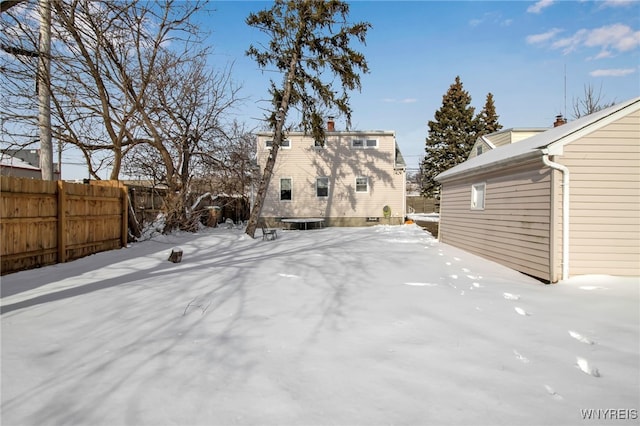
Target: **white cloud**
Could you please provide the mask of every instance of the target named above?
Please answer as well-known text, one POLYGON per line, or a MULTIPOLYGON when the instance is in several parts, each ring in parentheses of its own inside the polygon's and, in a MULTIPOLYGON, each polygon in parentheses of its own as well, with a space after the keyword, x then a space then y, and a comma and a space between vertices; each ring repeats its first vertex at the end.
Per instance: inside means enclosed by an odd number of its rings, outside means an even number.
POLYGON ((596 56, 588 58, 590 60, 595 60, 607 58, 612 57, 613 55, 611 51, 604 49, 600 51, 596 56))
POLYGON ((527 10, 528 13, 533 13, 540 14, 543 9, 548 7, 552 5, 554 2, 554 0, 540 0, 536 3, 528 7, 527 10))
POLYGON ((591 47, 610 47, 620 52, 628 51, 640 46, 640 31, 634 31, 626 25, 622 24, 612 24, 614 25, 604 26, 590 31, 585 41, 585 45, 591 47))
POLYGON ((470 27, 476 27, 485 24, 493 25, 508 26, 512 23, 513 20, 508 18, 504 18, 500 12, 493 11, 484 13, 481 17, 479 17, 472 19, 468 22, 470 27))
POLYGON ((402 104, 413 103, 417 102, 417 98, 405 98, 401 99, 391 98, 385 98, 384 97, 383 102, 388 103, 398 103, 402 104))
POLYGON ((606 0, 602 2, 602 7, 624 7, 637 3, 637 0, 606 0))
POLYGON ((560 39, 552 43, 551 46, 552 49, 563 49, 563 53, 567 54, 576 49, 580 44, 584 42, 585 38, 587 37, 588 31, 584 29, 581 29, 571 36, 560 39))
POLYGON ((526 42, 529 44, 537 44, 545 42, 553 38, 563 30, 556 28, 554 28, 544 33, 531 35, 526 37, 526 42))
POLYGON ((547 42, 551 42, 550 47, 553 49, 562 49, 564 54, 568 54, 582 46, 594 48, 600 48, 601 51, 594 59, 609 57, 618 52, 626 52, 640 47, 640 31, 635 31, 630 27, 624 24, 617 23, 593 29, 581 29, 577 31, 572 35, 554 40, 561 30, 555 28, 544 33, 531 35, 526 38, 527 44, 541 44, 547 42))
POLYGON ((630 68, 625 69, 601 69, 592 71, 588 74, 593 77, 620 77, 628 75, 634 73, 636 69, 630 68))

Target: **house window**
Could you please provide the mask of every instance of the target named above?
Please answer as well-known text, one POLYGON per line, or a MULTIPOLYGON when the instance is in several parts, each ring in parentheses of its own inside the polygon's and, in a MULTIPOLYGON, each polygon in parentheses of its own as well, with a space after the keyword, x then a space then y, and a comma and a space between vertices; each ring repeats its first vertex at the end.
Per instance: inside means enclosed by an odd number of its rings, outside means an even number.
POLYGON ((351 144, 352 148, 377 148, 379 142, 375 139, 353 139, 351 144))
POLYGON ((292 179, 290 178, 281 178, 280 181, 280 200, 292 200, 292 179))
MULTIPOLYGON (((286 139, 285 138, 282 142, 280 147, 283 149, 289 149, 291 148, 291 144, 290 140, 286 139)), ((267 148, 271 148, 273 145, 273 141, 271 140, 267 140, 265 143, 265 147, 267 148)))
POLYGON ((314 147, 316 148, 320 148, 320 149, 325 147, 326 145, 326 139, 325 141, 315 140, 314 143, 314 147))
POLYGON ((329 182, 329 178, 327 177, 318 177, 316 180, 316 193, 317 197, 328 197, 329 182))
POLYGON ((471 210, 484 210, 485 206, 486 183, 481 183, 477 184, 473 184, 471 194, 471 210))
POLYGON ((368 192, 368 178, 366 177, 356 177, 356 192, 368 192))
POLYGON ((478 145, 476 148, 476 155, 478 156, 482 154, 483 150, 483 149, 482 145, 478 145))

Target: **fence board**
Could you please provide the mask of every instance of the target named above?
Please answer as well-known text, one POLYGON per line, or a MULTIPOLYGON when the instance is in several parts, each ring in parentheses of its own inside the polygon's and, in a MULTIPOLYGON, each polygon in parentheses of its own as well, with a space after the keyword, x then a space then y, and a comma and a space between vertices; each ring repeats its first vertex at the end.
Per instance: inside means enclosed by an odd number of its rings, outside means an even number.
POLYGON ((127 214, 128 209, 126 187, 117 181, 89 185, 69 183, 61 181, 53 182, 34 179, 24 179, 2 176, 0 180, 0 229, 1 237, 0 255, 1 261, 0 270, 1 274, 72 260, 99 252, 127 246, 127 214))

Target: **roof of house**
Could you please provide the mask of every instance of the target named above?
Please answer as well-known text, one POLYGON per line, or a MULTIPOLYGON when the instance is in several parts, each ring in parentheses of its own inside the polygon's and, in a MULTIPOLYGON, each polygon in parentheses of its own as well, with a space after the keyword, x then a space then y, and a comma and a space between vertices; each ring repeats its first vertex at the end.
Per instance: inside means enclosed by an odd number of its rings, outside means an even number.
POLYGON ((490 139, 497 136, 507 133, 512 134, 516 133, 520 133, 539 132, 545 130, 544 128, 535 127, 531 127, 523 128, 520 127, 516 128, 512 128, 502 129, 498 131, 486 135, 484 136, 490 139))
MULTIPOLYGON (((363 137, 368 136, 393 136, 395 141, 395 131, 389 130, 364 130, 354 131, 348 130, 350 131, 328 131, 325 133, 329 136, 335 135, 363 137)), ((397 142, 395 143, 395 149, 394 167, 398 169, 406 168, 406 163, 397 142)), ((307 136, 311 137, 309 134, 301 131, 296 131, 292 132, 287 132, 287 135, 292 136, 307 136)), ((273 132, 267 131, 262 131, 255 133, 260 137, 268 137, 273 135, 273 132)))
POLYGON ((32 165, 25 161, 16 157, 6 154, 0 154, 0 166, 32 170, 40 170, 40 168, 32 165))
MULTIPOLYGON (((370 136, 381 135, 388 136, 390 135, 395 137, 395 130, 341 130, 331 131, 325 130, 325 134, 328 136, 336 135, 351 136, 370 136)), ((308 132, 300 131, 288 131, 284 133, 288 136, 305 136, 312 137, 308 132)), ((269 137, 274 135, 274 132, 269 130, 270 131, 259 131, 255 133, 257 136, 264 137, 269 137)))
POLYGON ((562 150, 564 146, 632 112, 640 110, 640 96, 583 117, 576 120, 530 137, 519 142, 502 146, 466 161, 437 175, 435 179, 441 181, 468 174, 480 172, 539 157, 544 154, 555 155, 562 155, 562 150))
POLYGON ((404 159, 397 143, 396 142, 395 153, 395 167, 398 168, 406 168, 406 163, 404 159))

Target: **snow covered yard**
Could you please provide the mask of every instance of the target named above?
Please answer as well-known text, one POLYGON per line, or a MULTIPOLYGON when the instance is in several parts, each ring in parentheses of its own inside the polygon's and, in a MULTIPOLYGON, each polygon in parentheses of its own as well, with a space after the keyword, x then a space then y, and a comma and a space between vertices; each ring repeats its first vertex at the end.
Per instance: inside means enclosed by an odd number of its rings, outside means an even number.
POLYGON ((163 237, 69 263, 2 276, 2 358, 1 419, 3 425, 398 425, 637 424, 640 395, 640 317, 638 280, 589 276, 550 286, 437 241, 414 225, 331 229, 279 232, 277 241, 251 240, 239 230, 218 229, 163 237), (178 245, 184 252, 182 263, 167 262, 169 252, 178 245), (587 415, 600 416, 600 420, 582 420, 587 415))

